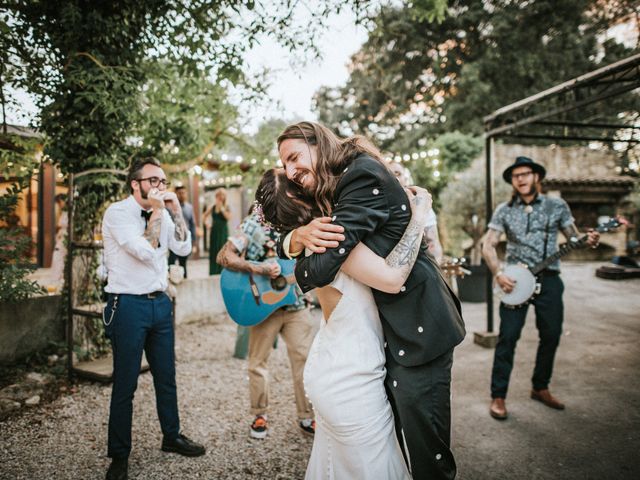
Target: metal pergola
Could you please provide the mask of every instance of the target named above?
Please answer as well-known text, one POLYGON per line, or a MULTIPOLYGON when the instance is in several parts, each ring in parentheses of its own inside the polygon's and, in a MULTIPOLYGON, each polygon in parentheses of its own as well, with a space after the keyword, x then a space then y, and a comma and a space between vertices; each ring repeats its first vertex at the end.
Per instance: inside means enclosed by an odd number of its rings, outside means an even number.
MULTIPOLYGON (((636 145, 640 140, 640 110, 640 97, 632 92, 640 87, 640 57, 639 53, 563 83, 499 109, 484 118, 486 166, 486 220, 488 224, 494 209, 494 176, 493 145, 495 140, 503 138, 581 142, 597 141, 605 143, 622 142, 636 145), (634 114, 632 118, 620 119, 618 114, 624 112, 634 114), (629 99, 626 103, 620 102, 620 97, 626 94, 629 99), (614 115, 616 120, 610 121, 614 115)), ((487 309, 487 332, 493 332, 493 278, 488 274, 486 285, 487 309)))

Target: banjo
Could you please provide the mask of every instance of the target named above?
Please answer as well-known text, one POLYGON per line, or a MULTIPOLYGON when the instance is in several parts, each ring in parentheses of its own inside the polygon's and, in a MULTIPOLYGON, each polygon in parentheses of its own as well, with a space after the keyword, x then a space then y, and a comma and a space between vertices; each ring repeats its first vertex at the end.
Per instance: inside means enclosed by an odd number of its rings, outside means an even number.
MULTIPOLYGON (((501 297, 501 302, 508 308, 517 308, 528 304, 536 295, 540 293, 541 285, 538 276, 542 271, 554 262, 571 251, 585 246, 588 234, 576 239, 575 238, 560 246, 557 252, 543 260, 531 268, 523 264, 514 264, 508 265, 504 268, 502 273, 515 281, 515 285, 513 289, 510 293, 505 293, 497 284, 494 293, 501 297)), ((609 231, 618 227, 622 224, 618 218, 613 218, 607 222, 594 229, 601 233, 609 231)))

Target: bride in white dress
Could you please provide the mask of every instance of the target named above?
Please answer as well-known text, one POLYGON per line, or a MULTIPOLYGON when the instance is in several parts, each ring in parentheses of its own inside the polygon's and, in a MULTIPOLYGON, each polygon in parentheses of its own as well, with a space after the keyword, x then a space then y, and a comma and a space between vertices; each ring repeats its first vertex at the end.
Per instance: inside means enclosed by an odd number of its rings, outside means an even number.
MULTIPOLYGON (((327 320, 322 322, 309 353, 304 372, 305 389, 313 405, 316 415, 316 430, 314 442, 305 479, 410 479, 395 432, 393 414, 383 385, 386 372, 382 329, 370 288, 340 270, 331 286, 322 289, 334 289, 341 294, 341 298, 327 320)), ((324 304, 322 294, 318 293, 320 301, 324 304)))
MULTIPOLYGON (((390 293, 397 293, 408 277, 420 247, 426 214, 431 207, 431 198, 426 190, 414 187, 411 193, 412 219, 400 241, 386 259, 379 257, 361 242, 350 253, 331 285, 316 290, 323 314, 323 319, 308 356, 304 372, 305 390, 313 405, 316 416, 316 432, 305 478, 309 480, 353 480, 357 479, 384 480, 411 479, 395 431, 393 414, 384 387, 384 380, 386 375, 383 331, 370 287, 390 293)), ((285 188, 286 182, 279 181, 277 172, 270 187, 276 194, 271 198, 278 199, 278 188, 285 188)), ((264 202, 265 217, 280 224, 285 223, 267 212, 268 202, 264 202)))

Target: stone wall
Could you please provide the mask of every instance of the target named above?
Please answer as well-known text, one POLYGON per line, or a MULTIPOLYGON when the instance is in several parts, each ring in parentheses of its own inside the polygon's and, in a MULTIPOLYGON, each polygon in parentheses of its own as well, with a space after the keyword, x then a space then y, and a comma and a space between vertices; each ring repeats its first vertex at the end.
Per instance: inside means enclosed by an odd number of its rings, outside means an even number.
MULTIPOLYGON (((0 304, 0 364, 10 364, 46 348, 50 342, 65 342, 65 320, 60 313, 62 297, 58 295, 36 297, 21 302, 0 304)), ((176 319, 177 324, 204 320, 217 323, 223 321, 226 315, 226 310, 221 296, 219 274, 205 278, 185 280, 177 286, 176 319)))
POLYGON ((175 306, 176 324, 205 320, 219 322, 225 317, 226 311, 220 289, 220 275, 213 275, 205 278, 186 279, 176 286, 177 294, 175 306))
POLYGON ((65 322, 60 313, 60 309, 62 297, 58 295, 36 297, 21 302, 11 303, 0 303, 0 364, 12 363, 47 347, 50 342, 63 342, 65 338, 65 322))

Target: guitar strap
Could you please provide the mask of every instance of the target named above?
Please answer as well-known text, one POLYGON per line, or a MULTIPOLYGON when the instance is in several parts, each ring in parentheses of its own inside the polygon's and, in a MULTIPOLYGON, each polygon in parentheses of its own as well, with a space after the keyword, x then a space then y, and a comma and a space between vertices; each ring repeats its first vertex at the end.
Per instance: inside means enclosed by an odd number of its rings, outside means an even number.
POLYGON ((250 289, 256 305, 260 306, 260 293, 257 285, 255 282, 252 274, 249 274, 249 282, 251 287, 250 289))
POLYGON ((543 260, 547 258, 548 245, 550 224, 552 212, 549 209, 549 203, 547 200, 546 195, 544 198, 544 210, 546 214, 547 219, 545 229, 544 245, 543 256, 542 255, 543 260))

